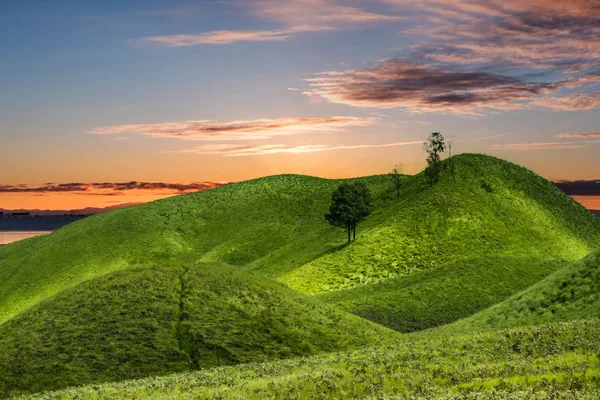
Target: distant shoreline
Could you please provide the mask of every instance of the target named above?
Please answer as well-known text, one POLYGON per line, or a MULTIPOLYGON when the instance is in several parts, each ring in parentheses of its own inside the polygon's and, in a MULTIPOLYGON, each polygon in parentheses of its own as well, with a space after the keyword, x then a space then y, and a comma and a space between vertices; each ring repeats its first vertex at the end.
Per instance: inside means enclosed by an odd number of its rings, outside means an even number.
POLYGON ((0 246, 12 243, 33 237, 45 235, 52 233, 52 231, 0 231, 0 246))
POLYGON ((0 232, 34 232, 53 231, 61 227, 84 218, 88 216, 85 215, 0 215, 0 232))

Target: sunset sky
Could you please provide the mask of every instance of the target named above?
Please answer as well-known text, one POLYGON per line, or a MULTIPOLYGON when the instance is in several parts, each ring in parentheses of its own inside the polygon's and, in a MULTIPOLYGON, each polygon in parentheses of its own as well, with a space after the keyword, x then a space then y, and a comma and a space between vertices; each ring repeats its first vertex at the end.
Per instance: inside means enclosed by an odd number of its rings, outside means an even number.
POLYGON ((143 201, 265 175, 295 173, 327 177, 345 177, 385 173, 401 161, 407 174, 421 171, 426 161, 420 144, 434 130, 453 140, 455 152, 482 152, 518 163, 551 180, 600 180, 600 0, 485 0, 481 1, 331 0, 79 1, 3 1, 0 16, 0 208, 77 208, 143 201))

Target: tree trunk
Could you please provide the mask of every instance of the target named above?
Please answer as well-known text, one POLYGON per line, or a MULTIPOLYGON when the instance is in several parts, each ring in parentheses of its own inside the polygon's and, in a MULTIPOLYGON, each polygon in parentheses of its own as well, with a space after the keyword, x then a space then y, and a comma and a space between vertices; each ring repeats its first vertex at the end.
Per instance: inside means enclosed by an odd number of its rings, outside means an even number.
POLYGON ((351 241, 351 230, 352 230, 350 225, 347 226, 348 239, 348 243, 352 242, 351 241))
POLYGON ((353 227, 353 238, 355 241, 356 237, 356 223, 353 227))

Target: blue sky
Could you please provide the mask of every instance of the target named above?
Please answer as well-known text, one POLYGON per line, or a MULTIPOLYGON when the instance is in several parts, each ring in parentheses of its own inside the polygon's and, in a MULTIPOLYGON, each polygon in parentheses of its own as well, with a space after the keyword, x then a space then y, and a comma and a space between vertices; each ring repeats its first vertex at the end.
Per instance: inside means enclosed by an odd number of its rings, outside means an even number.
POLYGON ((131 1, 33 1, 3 2, 0 18, 2 61, 0 68, 0 134, 2 138, 0 183, 11 185, 38 185, 49 182, 146 181, 180 182, 199 181, 233 181, 271 174, 292 172, 331 177, 384 173, 400 161, 408 173, 420 172, 425 162, 420 143, 433 130, 453 139, 457 152, 484 152, 520 163, 550 179, 597 179, 600 173, 596 155, 600 149, 600 7, 596 0, 550 1, 461 0, 412 2, 400 0, 351 1, 347 0, 223 0, 189 2, 131 1))

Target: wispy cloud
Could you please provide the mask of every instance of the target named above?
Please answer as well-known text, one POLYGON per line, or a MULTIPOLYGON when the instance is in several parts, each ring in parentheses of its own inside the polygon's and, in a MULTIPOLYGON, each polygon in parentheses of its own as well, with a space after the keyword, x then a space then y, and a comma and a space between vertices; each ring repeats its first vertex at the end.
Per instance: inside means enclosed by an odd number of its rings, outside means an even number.
POLYGON ((189 149, 183 149, 175 152, 182 153, 188 153, 207 155, 238 156, 243 156, 264 155, 282 153, 306 153, 350 149, 380 148, 422 144, 422 141, 412 141, 408 142, 395 142, 379 144, 341 145, 326 145, 322 144, 316 145, 287 145, 279 144, 257 145, 233 145, 223 144, 207 145, 189 149))
POLYGON ((121 195, 126 192, 133 191, 156 192, 163 194, 174 194, 194 192, 209 189, 223 185, 225 183, 215 182, 202 182, 180 183, 158 182, 147 182, 132 181, 128 182, 107 182, 85 183, 76 182, 74 183, 47 183, 43 185, 34 186, 25 184, 9 185, 0 185, 0 193, 36 193, 40 194, 61 193, 70 193, 88 195, 97 195, 108 196, 121 195))
POLYGON ((569 111, 588 110, 595 109, 600 107, 600 93, 596 92, 597 93, 587 93, 572 95, 544 98, 537 99, 537 100, 531 104, 536 107, 556 111, 569 111))
MULTIPOLYGON (((597 60, 600 55, 599 39, 600 35, 600 10, 597 0, 571 0, 567 1, 545 0, 522 1, 518 0, 483 0, 479 1, 463 0, 426 0, 416 4, 429 16, 430 24, 420 27, 419 34, 427 33, 436 39, 436 46, 432 46, 431 56, 446 61, 470 63, 479 62, 501 62, 504 66, 508 63, 538 67, 548 67, 557 68, 565 71, 586 69, 597 64, 597 60)), ((389 3, 406 6, 407 2, 400 0, 383 0, 389 3)))
POLYGON ((583 148, 586 146, 582 143, 566 142, 532 142, 528 143, 512 143, 500 144, 485 146, 490 149, 511 150, 523 151, 542 150, 574 149, 583 148))
POLYGON ((600 180, 577 180, 573 181, 558 181, 554 182, 556 186, 562 190, 566 193, 570 195, 577 196, 600 196, 600 180))
POLYGON ((244 121, 219 122, 207 120, 162 123, 154 124, 130 124, 98 127, 89 131, 90 134, 103 135, 118 135, 135 134, 149 136, 199 140, 246 140, 265 139, 285 135, 304 133, 329 132, 338 131, 343 128, 369 125, 375 120, 371 118, 365 118, 342 116, 334 116, 325 118, 298 118, 264 119, 244 121))
POLYGON ((309 79, 310 87, 304 94, 337 103, 360 107, 401 108, 411 112, 447 112, 459 114, 478 114, 489 111, 502 111, 531 108, 559 111, 592 110, 600 107, 600 93, 596 90, 600 81, 600 7, 597 0, 574 0, 570 1, 538 0, 527 1, 515 0, 427 0, 420 2, 410 2, 403 0, 379 0, 399 7, 404 12, 412 13, 413 26, 403 32, 429 38, 414 45, 400 58, 383 60, 369 68, 326 72, 309 79))
POLYGON ((370 68, 359 70, 334 71, 321 73, 316 77, 308 78, 310 89, 304 93, 310 96, 320 96, 331 102, 361 107, 403 108, 411 112, 449 112, 461 114, 476 114, 483 108, 502 109, 516 109, 524 106, 515 102, 529 100, 535 96, 556 90, 556 86, 550 83, 530 82, 524 79, 490 72, 473 72, 416 63, 409 60, 399 59, 388 59, 370 68))
POLYGON ((573 139, 585 139, 596 138, 600 138, 600 133, 563 133, 556 135, 556 138, 573 139))
POLYGON ((293 31, 287 30, 262 30, 252 31, 230 30, 222 30, 196 34, 184 34, 156 36, 145 38, 146 41, 162 44, 174 47, 180 47, 207 44, 217 45, 224 44, 228 44, 236 42, 272 42, 285 40, 289 38, 293 31))
POLYGON ((298 88, 288 87, 287 90, 290 91, 299 91, 299 90, 298 88))
POLYGON ((260 0, 247 3, 252 14, 259 17, 288 26, 305 26, 336 27, 340 28, 347 25, 356 26, 356 24, 372 23, 376 23, 401 20, 406 18, 398 15, 389 15, 367 11, 360 8, 348 5, 342 5, 339 1, 325 0, 296 0, 292 1, 270 0, 260 0))
POLYGON ((337 4, 329 0, 297 0, 291 1, 269 0, 242 1, 240 9, 244 9, 251 15, 281 25, 279 29, 257 30, 223 30, 189 34, 166 35, 147 37, 142 40, 176 47, 202 45, 219 45, 240 42, 274 42, 286 40, 298 33, 314 32, 344 29, 362 24, 377 23, 400 20, 404 18, 396 15, 387 15, 365 11, 359 8, 337 4))

